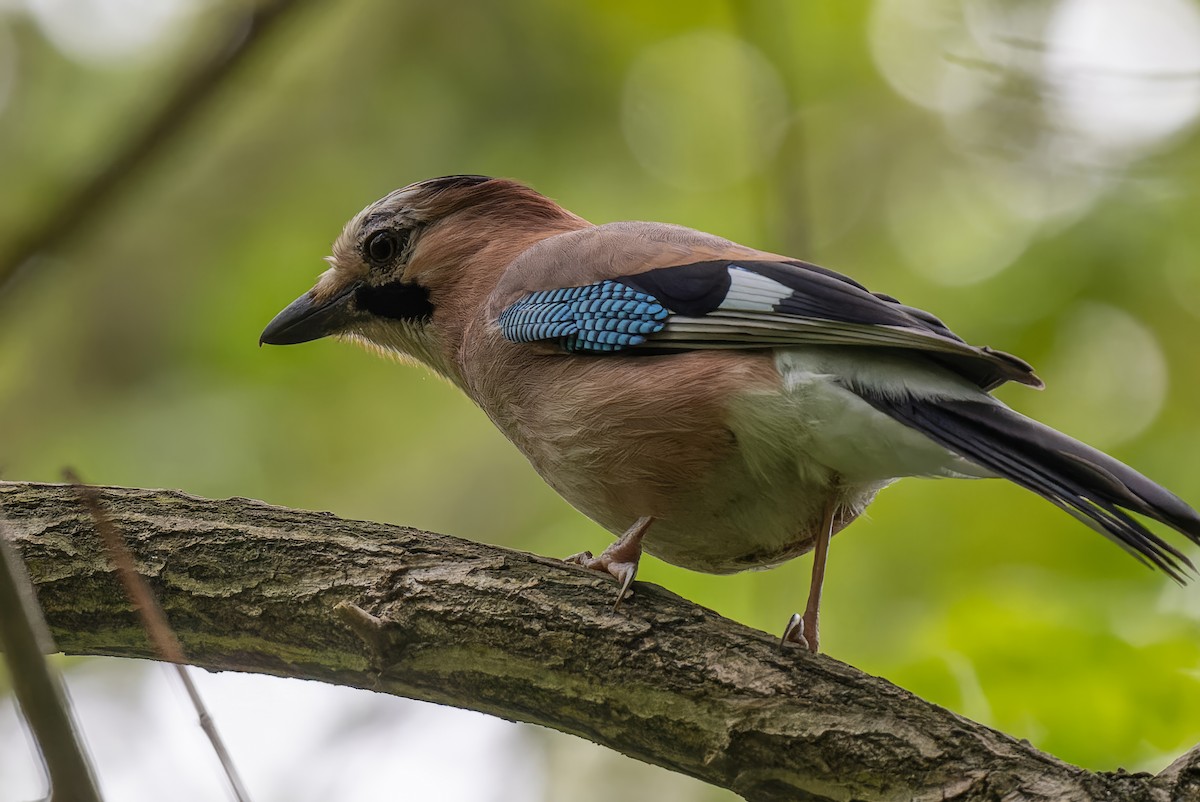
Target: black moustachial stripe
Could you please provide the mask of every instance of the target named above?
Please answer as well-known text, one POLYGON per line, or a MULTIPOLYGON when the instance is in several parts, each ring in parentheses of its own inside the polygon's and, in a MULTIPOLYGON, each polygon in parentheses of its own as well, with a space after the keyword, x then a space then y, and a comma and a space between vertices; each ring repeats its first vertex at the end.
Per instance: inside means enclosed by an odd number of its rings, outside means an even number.
POLYGON ((729 268, 731 263, 728 259, 653 269, 636 275, 616 279, 620 283, 651 296, 673 312, 686 316, 699 317, 714 311, 725 299, 731 286, 729 268))
POLYGON ((418 321, 427 321, 432 317, 433 306, 430 301, 428 289, 414 283, 392 282, 378 286, 363 285, 356 292, 356 301, 359 308, 375 315, 399 320, 418 321))

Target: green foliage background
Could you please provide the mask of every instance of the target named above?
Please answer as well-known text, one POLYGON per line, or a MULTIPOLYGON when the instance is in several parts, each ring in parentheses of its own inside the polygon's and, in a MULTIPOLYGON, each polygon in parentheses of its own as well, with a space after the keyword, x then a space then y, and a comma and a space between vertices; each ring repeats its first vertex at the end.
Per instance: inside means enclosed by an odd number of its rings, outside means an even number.
MULTIPOLYGON (((818 262, 939 315, 968 340, 1019 353, 1041 369, 1047 391, 1004 390, 1010 404, 1111 451, 1192 502, 1200 504, 1200 197, 1200 143, 1189 118, 1156 136, 1117 142, 1070 122, 1071 91, 1106 93, 1113 65, 1091 61, 1062 81, 1046 73, 1056 4, 794 2, 646 4, 630 0, 403 3, 357 0, 308 6, 290 17, 172 145, 87 221, 60 219, 54 244, 0 291, 0 458, 5 478, 56 482, 68 463, 94 483, 176 487, 207 496, 235 495, 422 527, 555 556, 604 547, 609 536, 558 499, 466 399, 420 370, 388 363, 336 341, 260 351, 256 336, 275 312, 310 285, 344 220, 392 188, 438 174, 475 172, 520 178, 591 220, 652 219, 681 223, 818 262)), ((822 639, 827 653, 1090 769, 1157 769, 1200 739, 1200 596, 1148 571, 1051 505, 1005 483, 908 480, 884 492, 867 516, 833 542, 822 639)), ((233 3, 195 7, 154 46, 124 59, 75 59, 48 40, 32 16, 0 9, 0 46, 9 48, 7 106, 0 106, 0 252, 156 110, 187 64, 206 50, 233 3)), ((804 601, 808 559, 768 572, 709 578, 646 559, 640 576, 747 624, 775 632, 804 601)), ((1138 95, 1197 89, 1192 78, 1129 74, 1111 101, 1113 118, 1139 114, 1138 95)))

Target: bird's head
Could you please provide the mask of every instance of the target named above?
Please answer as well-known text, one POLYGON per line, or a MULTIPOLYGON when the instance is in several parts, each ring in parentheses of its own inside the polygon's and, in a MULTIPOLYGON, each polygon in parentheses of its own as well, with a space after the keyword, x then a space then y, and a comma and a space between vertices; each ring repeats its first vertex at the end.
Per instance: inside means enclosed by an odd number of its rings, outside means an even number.
POLYGON ((590 225, 530 188, 514 181, 462 174, 432 179, 406 186, 369 205, 347 223, 327 259, 331 267, 322 274, 314 286, 279 313, 264 329, 259 344, 296 344, 328 336, 349 339, 388 354, 416 360, 454 380, 453 354, 464 329, 481 307, 502 272, 515 256, 541 238, 590 225))

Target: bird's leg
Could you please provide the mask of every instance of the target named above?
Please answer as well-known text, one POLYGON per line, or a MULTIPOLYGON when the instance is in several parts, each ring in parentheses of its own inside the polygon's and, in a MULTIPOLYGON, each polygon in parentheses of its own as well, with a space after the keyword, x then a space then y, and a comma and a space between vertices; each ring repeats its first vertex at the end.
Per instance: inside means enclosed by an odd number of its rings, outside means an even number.
POLYGON ((622 583, 614 609, 619 607, 629 587, 636 576, 638 564, 642 553, 641 540, 655 518, 643 517, 637 520, 620 538, 605 549, 599 557, 593 557, 591 553, 586 551, 566 558, 566 562, 574 563, 590 569, 609 573, 622 583))
POLYGON ((814 560, 809 595, 804 615, 793 614, 783 635, 782 644, 790 642, 801 644, 814 653, 818 653, 819 643, 819 611, 829 544, 831 539, 836 507, 836 495, 831 495, 824 512, 821 528, 817 533, 814 549, 814 560))

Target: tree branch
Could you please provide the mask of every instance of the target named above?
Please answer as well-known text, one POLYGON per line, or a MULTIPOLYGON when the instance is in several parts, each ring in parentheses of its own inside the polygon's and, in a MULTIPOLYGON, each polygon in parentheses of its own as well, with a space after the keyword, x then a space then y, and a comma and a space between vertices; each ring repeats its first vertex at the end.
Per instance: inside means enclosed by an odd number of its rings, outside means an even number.
MULTIPOLYGON (((612 612, 613 584, 596 574, 551 560, 403 527, 353 521, 239 499, 211 501, 172 491, 104 488, 100 497, 152 585, 192 663, 214 670, 239 670, 306 678, 469 708, 578 735, 628 755, 731 789, 750 800, 1154 800, 1197 799, 1200 750, 1190 753, 1160 775, 1088 773, 824 656, 796 650, 781 655, 774 639, 642 582, 619 612, 612 612)), ((88 515, 69 486, 0 483, 10 533, 27 562, 58 645, 69 653, 153 657, 153 652, 106 561, 88 515)))

